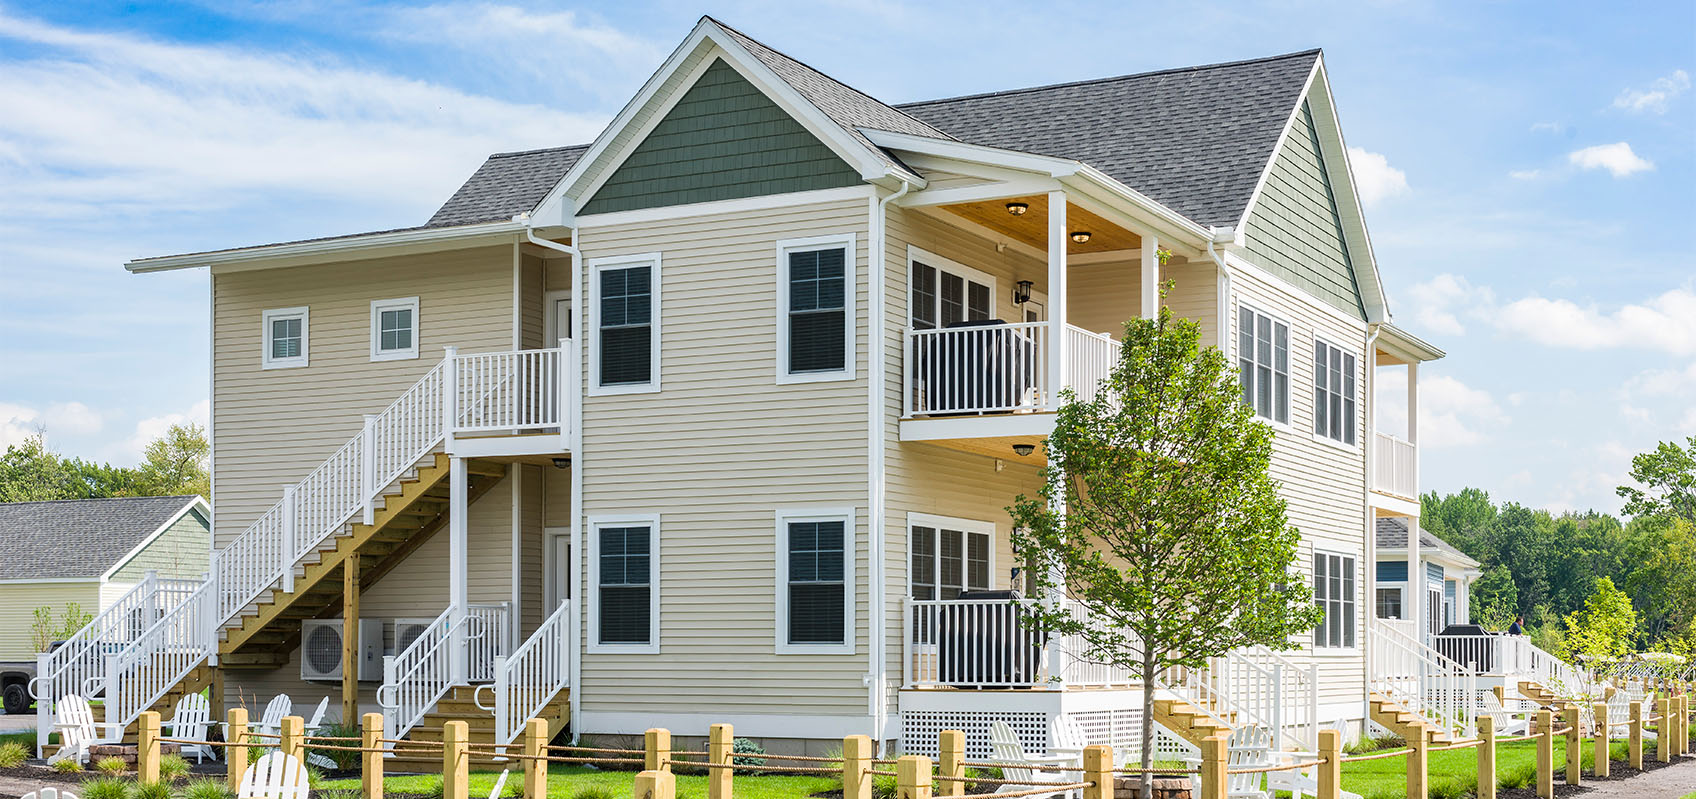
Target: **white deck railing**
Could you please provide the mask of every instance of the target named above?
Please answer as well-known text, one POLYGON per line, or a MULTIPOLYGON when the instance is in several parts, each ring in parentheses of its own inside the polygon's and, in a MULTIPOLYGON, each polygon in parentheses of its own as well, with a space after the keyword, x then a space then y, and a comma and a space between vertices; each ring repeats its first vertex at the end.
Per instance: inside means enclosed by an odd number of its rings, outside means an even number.
POLYGON ((568 392, 566 359, 559 357, 561 350, 524 351, 461 355, 456 358, 457 396, 453 399, 457 412, 456 433, 470 433, 562 427, 568 406, 562 399, 568 392))
POLYGON ((1378 431, 1375 435, 1374 454, 1373 489, 1378 492, 1416 501, 1418 497, 1418 467, 1417 448, 1414 444, 1378 431))
MULTIPOLYGON (((919 330, 909 328, 905 333, 905 357, 904 416, 992 413, 1052 409, 1059 399, 1050 377, 1050 340, 1055 323, 1037 322, 919 330)), ((1066 324, 1067 385, 1077 388, 1080 398, 1092 398, 1099 381, 1108 374, 1118 357, 1120 345, 1108 336, 1066 324)))
POLYGON ((1372 689, 1397 702, 1405 711, 1418 713, 1429 723, 1464 737, 1474 733, 1478 677, 1477 673, 1395 628, 1373 622, 1368 636, 1373 664, 1372 689))
POLYGON ((215 652, 216 598, 210 582, 203 583, 121 650, 108 656, 105 683, 105 721, 111 731, 125 728, 215 652))
POLYGON ((1304 666, 1267 647, 1255 646, 1240 649, 1209 661, 1207 676, 1223 709, 1235 713, 1235 718, 1247 720, 1279 733, 1281 746, 1317 751, 1317 666, 1311 663, 1304 666))
POLYGON ((537 715, 569 684, 569 636, 572 629, 571 604, 566 600, 509 656, 496 662, 493 685, 478 688, 478 704, 495 715, 495 744, 509 744, 521 733, 527 720, 537 715), (493 705, 483 704, 483 690, 493 691, 493 705))
MULTIPOLYGON (((1079 637, 1050 635, 1027 620, 1020 608, 1034 606, 1038 600, 908 600, 905 605, 907 646, 903 659, 903 685, 914 688, 933 687, 977 688, 998 687, 1132 686, 1140 679, 1125 669, 1087 661, 1085 644, 1079 637)), ((1068 611, 1083 619, 1084 609, 1067 602, 1068 611)))
POLYGON ((514 627, 514 621, 510 603, 472 603, 468 609, 465 647, 467 660, 466 678, 469 683, 486 683, 494 681, 499 660, 511 652, 514 627))

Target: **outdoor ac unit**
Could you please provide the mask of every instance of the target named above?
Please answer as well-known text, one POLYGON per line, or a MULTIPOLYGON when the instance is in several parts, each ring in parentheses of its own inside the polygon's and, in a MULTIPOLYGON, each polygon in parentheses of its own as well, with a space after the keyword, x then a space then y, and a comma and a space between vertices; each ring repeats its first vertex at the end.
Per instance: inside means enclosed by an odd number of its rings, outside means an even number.
MULTIPOLYGON (((300 654, 301 678, 305 680, 338 681, 342 679, 343 621, 338 619, 303 621, 300 654)), ((360 619, 358 623, 358 680, 379 680, 382 676, 383 641, 383 626, 381 621, 360 619)))
POLYGON ((394 654, 398 655, 405 650, 419 637, 424 634, 435 620, 434 618, 396 618, 394 622, 394 654))

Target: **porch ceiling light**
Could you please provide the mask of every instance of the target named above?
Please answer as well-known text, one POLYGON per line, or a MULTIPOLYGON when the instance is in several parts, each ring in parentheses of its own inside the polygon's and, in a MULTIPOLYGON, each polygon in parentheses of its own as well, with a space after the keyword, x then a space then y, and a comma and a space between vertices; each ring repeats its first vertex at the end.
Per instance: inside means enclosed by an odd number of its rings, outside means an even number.
POLYGON ((1091 238, 1092 234, 1088 231, 1073 231, 1070 235, 1072 242, 1081 244, 1088 242, 1091 238))
POLYGON ((1033 288, 1033 282, 1029 280, 1021 280, 1017 282, 1013 295, 1013 304, 1022 305, 1030 300, 1033 288))
POLYGON ((559 469, 566 469, 571 467, 572 461, 571 457, 555 457, 551 459, 554 466, 559 469))
POLYGON ((1034 445, 1027 443, 1012 444, 1012 448, 1016 455, 1023 457, 1031 455, 1034 451, 1034 445))
POLYGON ((1008 202, 1005 206, 1006 210, 1011 214, 1015 216, 1024 215, 1029 209, 1029 204, 1022 202, 1008 202))

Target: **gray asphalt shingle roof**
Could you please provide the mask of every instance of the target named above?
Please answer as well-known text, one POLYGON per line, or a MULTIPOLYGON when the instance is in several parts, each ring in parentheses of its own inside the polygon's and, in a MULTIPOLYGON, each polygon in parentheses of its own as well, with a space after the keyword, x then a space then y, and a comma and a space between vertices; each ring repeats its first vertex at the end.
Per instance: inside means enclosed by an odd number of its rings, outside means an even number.
POLYGON ((199 497, 183 496, 118 498, 11 503, 0 503, 0 580, 93 577, 99 577, 167 521, 199 497))
POLYGON ((589 145, 571 146, 491 155, 455 193, 432 216, 424 227, 443 227, 506 220, 518 214, 530 211, 569 171, 587 150, 589 145))
MULTIPOLYGON (((1406 549, 1408 545, 1408 531, 1409 521, 1402 517, 1385 517, 1377 519, 1376 530, 1376 544, 1379 549, 1406 549)), ((1439 550, 1456 559, 1476 565, 1477 561, 1429 531, 1419 527, 1419 541, 1422 548, 1439 550)))
POLYGON ((899 105, 900 109, 966 142, 1084 162, 1200 224, 1226 226, 1240 220, 1321 52, 1312 50, 1273 57, 899 105))

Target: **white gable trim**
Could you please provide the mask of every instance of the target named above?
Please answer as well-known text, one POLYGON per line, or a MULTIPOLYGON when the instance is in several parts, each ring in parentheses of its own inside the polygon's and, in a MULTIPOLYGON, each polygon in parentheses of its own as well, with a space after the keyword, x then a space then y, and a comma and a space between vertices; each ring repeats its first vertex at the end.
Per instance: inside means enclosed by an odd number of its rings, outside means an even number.
MULTIPOLYGON (((191 511, 198 510, 208 523, 208 536, 211 537, 211 510, 203 498, 196 496, 161 524, 98 578, 103 582, 111 579, 113 575, 161 537, 171 527, 191 511)), ((209 562, 206 567, 211 568, 209 562)))

